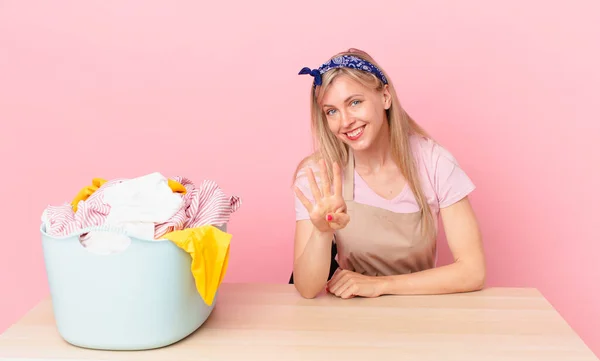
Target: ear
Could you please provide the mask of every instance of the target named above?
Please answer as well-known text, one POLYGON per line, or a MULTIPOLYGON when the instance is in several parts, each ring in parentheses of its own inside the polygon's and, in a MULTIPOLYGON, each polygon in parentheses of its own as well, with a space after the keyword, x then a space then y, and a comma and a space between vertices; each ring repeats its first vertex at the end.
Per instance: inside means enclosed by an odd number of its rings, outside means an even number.
POLYGON ((390 94, 389 89, 389 88, 387 84, 383 87, 382 93, 384 109, 387 110, 389 110, 391 106, 392 102, 391 92, 390 94))

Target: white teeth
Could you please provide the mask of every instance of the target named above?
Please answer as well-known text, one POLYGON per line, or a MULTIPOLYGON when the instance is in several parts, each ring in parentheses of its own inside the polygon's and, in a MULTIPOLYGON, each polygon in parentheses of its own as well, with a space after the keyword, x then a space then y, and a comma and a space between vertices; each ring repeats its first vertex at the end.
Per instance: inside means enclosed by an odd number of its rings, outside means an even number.
POLYGON ((355 137, 360 134, 363 130, 364 127, 361 127, 355 130, 346 134, 350 137, 355 137))

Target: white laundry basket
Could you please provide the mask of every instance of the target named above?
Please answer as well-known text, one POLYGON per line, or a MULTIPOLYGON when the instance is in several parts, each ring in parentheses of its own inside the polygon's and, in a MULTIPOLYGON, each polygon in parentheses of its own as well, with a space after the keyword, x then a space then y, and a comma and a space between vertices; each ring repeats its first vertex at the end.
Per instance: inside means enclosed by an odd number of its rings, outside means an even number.
MULTIPOLYGON (((41 231, 43 251, 56 325, 59 333, 64 340, 73 345, 86 348, 109 350, 142 350, 163 347, 179 341, 192 333, 204 323, 214 309, 216 298, 209 307, 197 291, 191 268, 191 256, 171 241, 142 240, 132 237, 129 246, 123 252, 106 255, 95 254, 83 247, 77 235, 61 238, 48 236, 42 223, 41 231)), ((216 227, 226 232, 227 224, 216 227)))

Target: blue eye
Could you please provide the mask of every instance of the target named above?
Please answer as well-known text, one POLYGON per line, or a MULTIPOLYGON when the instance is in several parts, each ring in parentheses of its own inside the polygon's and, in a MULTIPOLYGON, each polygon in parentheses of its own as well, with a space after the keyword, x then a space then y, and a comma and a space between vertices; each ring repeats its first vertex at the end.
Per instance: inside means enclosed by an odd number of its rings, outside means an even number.
POLYGON ((331 109, 326 112, 327 115, 331 115, 333 113, 330 113, 336 110, 333 109, 331 109))
POLYGON ((354 105, 358 105, 360 102, 360 100, 355 100, 350 104, 354 105))

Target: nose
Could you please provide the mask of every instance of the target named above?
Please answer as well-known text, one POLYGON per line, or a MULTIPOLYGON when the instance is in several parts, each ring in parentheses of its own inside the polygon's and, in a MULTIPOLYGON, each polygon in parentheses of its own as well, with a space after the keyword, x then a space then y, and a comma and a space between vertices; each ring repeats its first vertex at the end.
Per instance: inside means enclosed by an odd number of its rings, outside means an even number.
POLYGON ((354 122, 354 118, 345 110, 341 111, 340 112, 341 122, 340 124, 342 128, 342 129, 346 129, 354 122))

